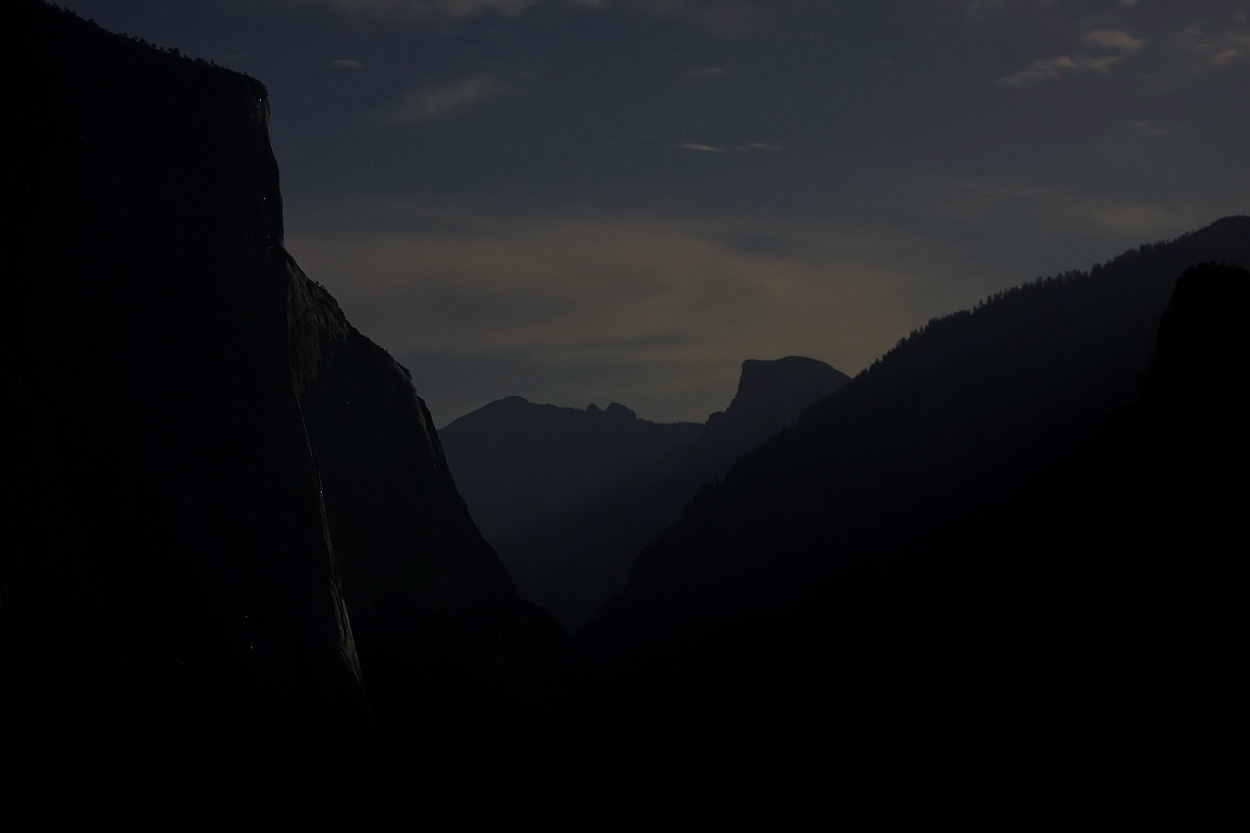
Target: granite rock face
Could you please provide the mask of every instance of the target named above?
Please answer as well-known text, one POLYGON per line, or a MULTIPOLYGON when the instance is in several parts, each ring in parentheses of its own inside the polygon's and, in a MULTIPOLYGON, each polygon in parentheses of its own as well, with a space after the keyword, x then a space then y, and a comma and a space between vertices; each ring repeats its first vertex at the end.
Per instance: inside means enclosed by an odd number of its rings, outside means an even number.
POLYGON ((559 655, 563 637, 553 621, 517 599, 506 571, 474 526, 447 470, 432 420, 403 368, 349 325, 328 292, 308 280, 283 248, 278 170, 268 137, 268 92, 251 78, 136 43, 37 2, 7 3, 0 18, 3 77, 18 145, 3 173, 0 330, 12 441, 0 568, 0 627, 19 679, 22 701, 38 718, 84 725, 195 726, 206 736, 258 726, 348 734, 429 706, 434 717, 488 701, 542 706, 555 685, 546 658, 559 655))
POLYGON ((811 404, 835 392, 851 378, 822 361, 800 356, 791 356, 771 361, 747 360, 743 362, 737 393, 727 410, 710 414, 701 439, 701 456, 733 459, 754 448, 792 422, 811 404))

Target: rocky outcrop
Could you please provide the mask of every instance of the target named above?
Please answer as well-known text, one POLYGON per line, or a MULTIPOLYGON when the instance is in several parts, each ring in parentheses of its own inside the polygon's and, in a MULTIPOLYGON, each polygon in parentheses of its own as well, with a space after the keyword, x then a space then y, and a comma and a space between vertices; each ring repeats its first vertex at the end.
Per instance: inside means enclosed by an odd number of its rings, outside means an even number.
POLYGON ((476 530, 452 483, 428 412, 401 366, 350 326, 328 293, 307 279, 284 250, 278 172, 268 137, 268 95, 256 80, 114 36, 58 10, 24 0, 5 5, 0 25, 3 71, 18 146, 5 170, 1 235, 3 381, 15 439, 5 497, 2 624, 20 699, 34 721, 138 734, 190 729, 214 741, 252 731, 351 735, 378 721, 392 725, 419 711, 425 721, 454 723, 484 703, 542 709, 557 689, 562 636, 554 622, 516 598, 507 573, 476 530))
POLYGON ((700 456, 708 458, 726 458, 732 460, 755 447, 794 421, 805 408, 836 391, 851 378, 822 361, 800 356, 791 356, 771 361, 747 360, 743 362, 737 393, 727 410, 710 414, 700 441, 700 456))

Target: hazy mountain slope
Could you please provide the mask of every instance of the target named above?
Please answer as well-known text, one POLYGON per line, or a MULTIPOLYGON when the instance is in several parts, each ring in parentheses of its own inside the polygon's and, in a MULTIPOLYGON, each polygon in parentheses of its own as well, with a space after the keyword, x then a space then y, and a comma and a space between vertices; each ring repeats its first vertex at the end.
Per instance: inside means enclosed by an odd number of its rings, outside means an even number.
POLYGON ((792 603, 816 581, 852 560, 908 553, 933 535, 1004 503, 1044 468, 1088 438, 1114 406, 1132 399, 1142 385, 1160 318, 1177 277, 1191 264, 1211 259, 1250 264, 1250 218, 1228 218, 1175 241, 1136 249, 1086 274, 1072 273, 1003 293, 976 309, 930 322, 838 393, 806 412, 795 426, 740 461, 721 483, 702 492, 686 508, 681 520, 637 559, 626 590, 582 633, 583 645, 603 656, 620 656, 639 646, 670 640, 682 630, 792 603))
POLYGON ((268 140, 268 94, 255 80, 134 43, 48 7, 22 0, 5 4, 0 19, 0 76, 17 146, 3 170, 0 329, 14 446, 6 480, 0 623, 15 693, 31 731, 137 740, 193 732, 212 749, 241 737, 310 732, 323 739, 421 711, 423 721, 454 723, 481 702, 542 706, 561 686, 549 660, 562 646, 557 624, 516 599, 506 572, 476 531, 447 473, 432 422, 402 368, 348 325, 327 292, 310 284, 284 250, 277 167, 268 140))
POLYGON ((516 395, 489 404, 452 422, 440 432, 456 481, 480 530, 493 543, 541 526, 579 506, 597 494, 617 487, 622 481, 655 462, 667 452, 698 437, 703 427, 695 423, 661 424, 639 419, 633 411, 615 402, 602 410, 593 405, 584 410, 532 403, 516 395))
POLYGON ((682 507, 700 486, 725 474, 736 459, 797 418, 804 408, 835 391, 849 380, 843 373, 817 360, 794 356, 771 361, 744 361, 737 394, 727 410, 712 414, 697 440, 675 447, 650 465, 638 467, 609 490, 591 492, 562 516, 548 518, 528 533, 501 537, 494 543, 515 578, 519 593, 552 611, 569 629, 582 625, 623 587, 636 554, 679 516, 682 507))

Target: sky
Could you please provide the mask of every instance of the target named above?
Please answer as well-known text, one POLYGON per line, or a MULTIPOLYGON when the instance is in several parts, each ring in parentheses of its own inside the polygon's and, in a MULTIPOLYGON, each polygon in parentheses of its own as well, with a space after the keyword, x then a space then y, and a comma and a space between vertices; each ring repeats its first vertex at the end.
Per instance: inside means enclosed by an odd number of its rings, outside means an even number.
POLYGON ((505 395, 576 407, 617 401, 656 421, 703 420, 733 397, 741 361, 807 354, 854 376, 914 328, 1008 286, 1107 259, 1134 245, 1177 236, 1227 215, 1250 213, 1250 0, 227 0, 58 0, 98 24, 253 75, 270 88, 273 146, 281 171, 287 248, 309 275, 332 291, 353 324, 408 367, 438 426, 505 395))

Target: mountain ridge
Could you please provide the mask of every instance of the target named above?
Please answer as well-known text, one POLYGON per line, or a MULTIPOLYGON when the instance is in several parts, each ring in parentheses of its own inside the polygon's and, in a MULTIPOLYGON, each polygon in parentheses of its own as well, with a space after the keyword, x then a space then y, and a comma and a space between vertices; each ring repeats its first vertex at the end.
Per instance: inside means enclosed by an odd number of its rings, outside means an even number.
POLYGON ((584 409, 533 403, 517 395, 494 401, 442 428, 441 435, 454 475, 477 524, 489 540, 497 541, 529 530, 549 519, 563 514, 590 495, 609 490, 640 467, 651 464, 673 448, 691 440, 703 430, 697 423, 657 423, 638 418, 634 411, 613 401, 605 410, 592 404, 584 409))
POLYGON ((705 488, 686 506, 682 519, 637 558, 626 589, 578 636, 583 646, 606 657, 621 657, 627 646, 662 641, 702 617, 736 616, 750 610, 770 610, 802 594, 804 586, 848 559, 889 556, 934 526, 954 522, 967 508, 1014 492, 1042 460, 1065 454, 1116 405, 1135 396, 1146 373, 1162 313, 1169 303, 1177 277, 1193 264, 1211 260, 1250 263, 1250 218, 1234 216, 1164 243, 1139 246, 1086 272, 1073 271, 997 293, 975 308, 932 319, 861 373, 835 396, 815 404, 792 426, 738 461, 721 483, 705 488), (775 541, 783 541, 784 562, 765 560, 775 541))
POLYGON ((722 475, 737 457, 793 420, 810 403, 837 390, 849 377, 818 360, 793 356, 775 360, 745 359, 736 394, 726 410, 710 414, 707 424, 677 423, 662 429, 670 434, 666 447, 651 443, 644 450, 631 444, 621 430, 662 430, 656 424, 638 420, 631 410, 614 402, 601 412, 594 404, 585 410, 534 405, 517 396, 498 400, 444 428, 443 439, 453 445, 452 465, 472 512, 514 576, 520 594, 552 611, 569 629, 579 626, 622 586, 635 554, 679 514, 682 505, 700 485, 722 475), (631 463, 604 472, 605 446, 632 450, 631 463), (508 527, 497 520, 500 503, 521 516, 508 527), (574 454, 576 465, 560 462, 561 455, 574 454), (463 469, 457 459, 469 460, 471 467, 463 469))

